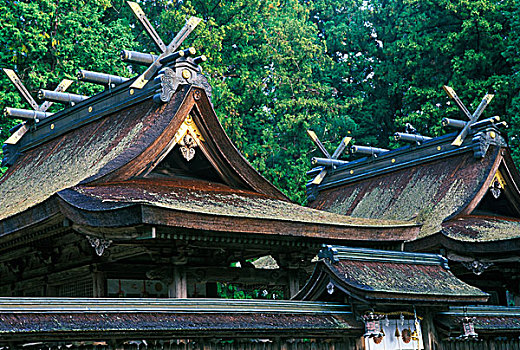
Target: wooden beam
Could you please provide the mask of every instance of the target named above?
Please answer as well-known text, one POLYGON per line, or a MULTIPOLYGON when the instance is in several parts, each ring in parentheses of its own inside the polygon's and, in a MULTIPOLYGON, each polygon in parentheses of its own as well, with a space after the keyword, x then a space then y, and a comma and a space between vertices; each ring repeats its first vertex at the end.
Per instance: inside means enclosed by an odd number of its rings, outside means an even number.
POLYGON ((29 104, 34 110, 39 110, 39 106, 29 92, 22 83, 20 79, 15 72, 11 69, 3 68, 4 73, 5 73, 18 90, 22 96, 29 104))

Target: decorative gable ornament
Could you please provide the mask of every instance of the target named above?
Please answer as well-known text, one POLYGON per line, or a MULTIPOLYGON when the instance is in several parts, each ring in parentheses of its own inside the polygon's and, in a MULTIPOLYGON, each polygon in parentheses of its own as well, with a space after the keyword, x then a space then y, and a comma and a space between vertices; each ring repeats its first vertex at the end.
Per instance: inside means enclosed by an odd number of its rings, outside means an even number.
POLYGON ((174 144, 179 144, 181 153, 185 159, 189 162, 194 158, 195 154, 195 148, 199 146, 204 140, 199 130, 195 124, 192 117, 188 115, 177 131, 174 138, 174 144))
POLYGON ((485 270, 494 265, 491 263, 483 262, 479 260, 473 260, 475 261, 467 262, 461 262, 461 264, 476 275, 478 276, 482 274, 485 270))
POLYGON ((494 198, 498 199, 501 194, 501 193, 504 188, 506 183, 500 171, 497 171, 490 185, 490 191, 494 198))
POLYGON ((92 247, 95 251, 98 256, 102 256, 105 250, 109 247, 112 242, 111 240, 101 239, 103 238, 92 237, 87 235, 86 237, 92 247))
POLYGON ((183 138, 179 144, 181 145, 180 149, 183 156, 188 162, 192 160, 194 158, 195 154, 195 147, 197 147, 198 146, 193 137, 188 133, 183 138))

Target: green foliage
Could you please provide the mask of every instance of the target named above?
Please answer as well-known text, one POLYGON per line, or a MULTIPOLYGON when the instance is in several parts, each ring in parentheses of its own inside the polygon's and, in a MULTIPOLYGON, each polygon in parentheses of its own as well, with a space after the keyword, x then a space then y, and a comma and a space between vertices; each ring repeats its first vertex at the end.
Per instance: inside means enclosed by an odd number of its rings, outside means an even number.
POLYGON ((266 288, 244 288, 238 285, 230 283, 225 283, 217 282, 217 292, 219 297, 229 299, 263 299, 280 300, 284 299, 284 294, 282 290, 273 289, 268 291, 266 288))
POLYGON ((497 115, 509 118, 514 125, 517 111, 511 109, 511 105, 518 107, 513 97, 519 90, 512 81, 518 74, 518 47, 518 0, 496 1, 492 0, 466 1, 429 0, 421 1, 353 0, 348 3, 332 0, 315 1, 314 16, 327 42, 328 52, 337 63, 332 74, 332 80, 340 98, 358 97, 357 110, 352 110, 349 115, 360 127, 355 134, 357 141, 382 147, 395 146, 390 140, 392 134, 409 121, 424 135, 437 136, 446 132, 439 127, 442 117, 461 118, 460 113, 455 105, 450 102, 442 89, 442 85, 451 85, 467 105, 474 109, 486 93, 496 93, 495 99, 484 113, 488 116, 497 115))
MULTIPOLYGON (((518 0, 463 0, 456 2, 445 0, 317 0, 313 1, 271 0, 232 1, 228 0, 145 0, 139 2, 165 42, 170 41, 191 14, 205 19, 183 45, 192 45, 210 59, 204 66, 213 89, 213 100, 218 116, 231 139, 257 169, 291 198, 301 203, 305 201, 304 185, 311 155, 319 155, 305 134, 306 129, 313 128, 330 152, 349 131, 359 143, 381 147, 396 146, 390 136, 409 121, 424 135, 435 136, 447 132, 439 127, 442 117, 460 118, 460 113, 441 90, 444 84, 452 86, 467 105, 474 109, 485 93, 496 93, 495 99, 485 112, 485 116, 500 115, 510 123, 510 141, 516 162, 520 161, 520 140, 517 135, 520 127, 520 57, 520 8, 518 0)), ((127 66, 119 61, 118 53, 121 48, 158 52, 156 48, 121 0, 76 1, 72 0, 12 1, 0 0, 0 9, 4 15, 0 20, 0 59, 2 67, 14 67, 34 95, 37 89, 44 87, 52 89, 64 78, 73 76, 77 68, 91 69, 130 77, 144 68, 127 66)), ((0 76, 0 106, 26 107, 5 77, 0 76)), ((70 90, 84 94, 95 94, 99 87, 77 82, 70 90)), ((1 119, 1 140, 5 139, 14 121, 1 119)))
MULTIPOLYGON (((125 76, 129 76, 131 72, 120 62, 119 55, 121 48, 131 48, 135 46, 134 39, 129 23, 129 17, 122 16, 119 8, 114 8, 109 0, 100 0, 86 1, 68 0, 52 1, 48 0, 34 1, 16 1, 0 0, 0 10, 2 14, 0 21, 0 57, 1 67, 14 69, 34 98, 39 88, 54 89, 63 78, 73 79, 78 68, 101 71, 125 76)), ((0 76, 0 107, 2 111, 5 106, 32 109, 20 96, 3 72, 0 76)), ((78 82, 70 86, 70 91, 82 94, 92 95, 100 91, 100 87, 91 84, 78 82)), ((5 140, 9 135, 9 129, 19 122, 1 116, 0 121, 0 140, 5 140)), ((50 111, 57 111, 60 107, 56 104, 50 111)), ((119 1, 119 7, 123 6, 123 1, 119 1)))

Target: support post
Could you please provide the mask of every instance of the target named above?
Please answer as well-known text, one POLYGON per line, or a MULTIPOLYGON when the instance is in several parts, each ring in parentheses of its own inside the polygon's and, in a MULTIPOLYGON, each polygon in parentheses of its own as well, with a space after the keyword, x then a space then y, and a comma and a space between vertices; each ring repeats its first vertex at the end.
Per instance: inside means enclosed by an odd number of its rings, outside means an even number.
POLYGON ((169 298, 187 298, 187 285, 186 272, 184 268, 178 267, 173 268, 173 280, 171 284, 170 282, 169 289, 169 298))
POLYGON ((289 278, 289 288, 290 298, 294 297, 298 292, 300 290, 300 286, 298 276, 298 270, 289 270, 288 276, 289 278))
POLYGON ((437 337, 433 322, 434 323, 433 314, 429 312, 425 314, 424 318, 421 323, 424 347, 425 350, 433 350, 437 349, 439 345, 437 339, 437 337))
POLYGON ((92 273, 93 285, 93 297, 96 298, 101 298, 106 296, 105 289, 105 277, 103 272, 99 271, 96 271, 92 273))
POLYGON ((54 285, 50 285, 47 283, 45 287, 45 295, 48 297, 54 297, 58 296, 57 293, 57 287, 54 285))

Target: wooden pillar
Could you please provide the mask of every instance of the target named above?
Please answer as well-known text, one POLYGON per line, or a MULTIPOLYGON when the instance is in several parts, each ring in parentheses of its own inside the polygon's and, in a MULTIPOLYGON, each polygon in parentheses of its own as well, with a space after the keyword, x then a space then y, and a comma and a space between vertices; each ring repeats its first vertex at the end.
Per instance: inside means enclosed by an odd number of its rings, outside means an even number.
POLYGON ((169 289, 169 298, 187 298, 187 285, 186 272, 184 268, 180 267, 175 267, 173 270, 173 280, 171 284, 170 282, 169 289))
POLYGON ((288 272, 289 286, 289 291, 290 295, 289 297, 291 298, 297 294, 300 289, 300 286, 298 276, 298 270, 289 270, 288 272))
POLYGON ((96 298, 101 298, 106 296, 105 285, 105 276, 103 272, 99 271, 96 271, 92 273, 93 285, 93 297, 96 298))
POLYGON ((425 314, 425 315, 421 323, 422 332, 424 347, 425 350, 434 350, 438 348, 438 341, 434 323, 433 313, 429 312, 425 314))
POLYGON ((57 287, 54 285, 52 285, 46 284, 45 289, 45 296, 50 297, 54 297, 58 296, 57 293, 57 287))

